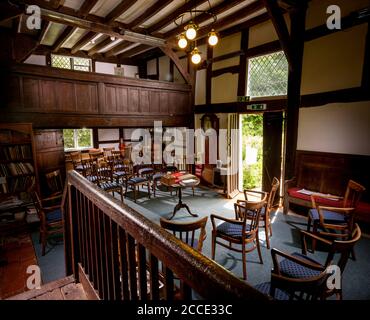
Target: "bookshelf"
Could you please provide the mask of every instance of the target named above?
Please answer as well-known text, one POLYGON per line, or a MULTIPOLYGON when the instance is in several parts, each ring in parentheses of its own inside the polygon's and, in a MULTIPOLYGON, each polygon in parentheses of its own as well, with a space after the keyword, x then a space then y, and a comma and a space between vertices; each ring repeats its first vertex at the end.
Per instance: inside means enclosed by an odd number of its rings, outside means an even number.
POLYGON ((38 180, 33 133, 32 124, 26 123, 16 123, 12 124, 8 123, 0 123, 0 193, 1 197, 15 195, 22 199, 29 199, 28 192, 37 188, 38 184, 38 180))

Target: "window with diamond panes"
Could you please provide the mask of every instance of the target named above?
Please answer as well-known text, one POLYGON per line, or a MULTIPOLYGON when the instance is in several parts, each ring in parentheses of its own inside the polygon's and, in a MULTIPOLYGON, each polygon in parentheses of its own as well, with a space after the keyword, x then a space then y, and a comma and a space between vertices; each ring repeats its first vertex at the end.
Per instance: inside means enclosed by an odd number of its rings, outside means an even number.
POLYGON ((249 59, 248 66, 248 74, 247 95, 251 97, 263 97, 285 95, 287 94, 288 72, 288 63, 283 51, 278 52, 249 59))
POLYGON ((91 59, 81 58, 72 57, 57 55, 52 55, 51 58, 52 67, 62 68, 67 69, 81 71, 91 71, 91 59))

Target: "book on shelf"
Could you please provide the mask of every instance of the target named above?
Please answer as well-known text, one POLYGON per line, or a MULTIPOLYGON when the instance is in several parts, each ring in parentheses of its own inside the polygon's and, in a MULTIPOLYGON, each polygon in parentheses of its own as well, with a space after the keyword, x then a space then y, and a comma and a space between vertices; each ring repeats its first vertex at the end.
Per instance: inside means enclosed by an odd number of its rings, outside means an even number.
POLYGON ((14 161, 24 159, 32 159, 32 149, 30 144, 23 144, 25 145, 5 146, 1 146, 0 149, 0 159, 8 161, 14 161))

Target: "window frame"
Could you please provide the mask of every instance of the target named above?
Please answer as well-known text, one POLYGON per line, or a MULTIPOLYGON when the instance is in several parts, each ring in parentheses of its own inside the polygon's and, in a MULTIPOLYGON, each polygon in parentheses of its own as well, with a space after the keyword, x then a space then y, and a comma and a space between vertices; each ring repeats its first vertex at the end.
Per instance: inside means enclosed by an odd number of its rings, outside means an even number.
MULTIPOLYGON (((64 147, 64 151, 68 152, 69 151, 79 151, 86 150, 90 149, 94 147, 93 140, 93 129, 89 128, 85 128, 71 129, 67 128, 67 130, 73 130, 73 137, 74 147, 72 148, 68 148, 64 147), (91 133, 90 138, 90 146, 86 147, 79 147, 78 144, 78 130, 83 130, 81 129, 86 129, 90 130, 91 133)), ((63 134, 63 138, 64 140, 64 136, 63 134)))
MULTIPOLYGON (((279 53, 283 53, 284 57, 286 55, 285 54, 283 50, 279 50, 271 52, 265 53, 250 57, 247 59, 246 70, 246 84, 245 95, 249 97, 251 101, 266 100, 283 98, 287 97, 287 92, 286 94, 274 95, 254 96, 249 96, 249 92, 250 68, 250 60, 279 53)), ((288 89, 288 73, 287 75, 287 91, 288 89)), ((288 71, 289 73, 289 68, 288 71)))
POLYGON ((87 58, 70 56, 66 55, 56 54, 51 53, 50 56, 50 63, 51 67, 60 69, 77 71, 88 72, 93 72, 93 61, 91 58, 87 58), (69 58, 70 60, 70 64, 71 68, 61 68, 54 66, 53 65, 53 56, 69 58), (76 70, 74 66, 85 67, 87 66, 76 64, 75 63, 75 59, 84 59, 89 61, 89 67, 88 65, 89 70, 85 71, 86 70, 76 70))

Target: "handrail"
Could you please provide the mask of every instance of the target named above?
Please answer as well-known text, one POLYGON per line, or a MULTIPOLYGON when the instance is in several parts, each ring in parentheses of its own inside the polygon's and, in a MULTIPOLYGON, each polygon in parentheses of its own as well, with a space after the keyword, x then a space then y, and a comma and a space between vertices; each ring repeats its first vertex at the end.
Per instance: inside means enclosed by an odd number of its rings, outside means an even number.
MULTIPOLYGON (((65 219, 79 226, 71 225, 73 271, 77 279, 79 264, 85 269, 86 273, 99 273, 99 269, 91 265, 90 261, 106 260, 106 270, 113 270, 112 274, 117 273, 118 267, 109 262, 121 263, 120 274, 115 276, 120 286, 127 280, 131 287, 130 298, 136 299, 136 286, 143 291, 148 285, 136 281, 137 272, 139 278, 143 279, 147 272, 146 268, 150 269, 150 276, 151 290, 156 290, 153 284, 157 279, 155 273, 158 269, 158 259, 165 266, 163 279, 167 297, 170 298, 171 294, 169 288, 173 288, 173 273, 180 280, 182 290, 182 298, 191 298, 191 288, 202 297, 208 299, 238 300, 242 299, 267 300, 266 296, 233 275, 221 266, 203 255, 125 204, 119 201, 90 182, 77 172, 73 171, 68 173, 69 219, 65 219), (117 248, 116 239, 121 239, 122 234, 126 234, 126 241, 119 243, 117 248), (103 256, 98 257, 94 256, 94 248, 100 248, 100 252, 103 256), (116 249, 121 253, 119 258, 113 256, 116 249), (102 241, 102 228, 99 223, 104 225, 103 229, 105 233, 102 241), (102 248, 102 243, 107 245, 107 248, 102 248), (122 270, 128 274, 127 279, 122 270), (121 251, 126 247, 128 252, 121 251), (100 238, 98 242, 93 236, 100 238), (94 228, 100 232, 94 233, 94 228), (130 254, 130 244, 133 250, 130 254), (138 271, 132 271, 135 266, 138 271), (92 243, 85 243, 86 239, 92 243), (146 256, 150 256, 149 263, 146 256), (135 241, 135 247, 131 242, 135 241), (109 257, 103 257, 106 253, 109 257), (135 295, 131 295, 134 290, 135 295)), ((119 288, 115 294, 108 295, 99 290, 98 295, 102 298, 117 298, 121 291, 123 298, 127 299, 128 288, 119 288)), ((141 291, 140 297, 146 299, 146 289, 144 295, 141 291)), ((156 293, 150 297, 155 299, 159 297, 156 293)), ((97 289, 99 285, 95 283, 93 288, 97 289)), ((112 281, 110 289, 115 286, 112 281)), ((104 288, 104 282, 99 286, 104 288)), ((98 278, 96 282, 103 281, 98 278)))

